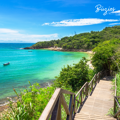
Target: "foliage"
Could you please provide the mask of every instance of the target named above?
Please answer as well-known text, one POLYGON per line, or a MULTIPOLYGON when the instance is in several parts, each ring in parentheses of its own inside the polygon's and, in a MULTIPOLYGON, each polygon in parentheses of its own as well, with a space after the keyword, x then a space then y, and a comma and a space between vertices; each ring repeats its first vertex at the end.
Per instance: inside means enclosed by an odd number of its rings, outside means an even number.
MULTIPOLYGON (((63 68, 61 72, 60 71, 60 76, 58 76, 53 85, 53 86, 45 88, 40 88, 39 84, 37 83, 36 83, 33 85, 30 84, 30 91, 27 90, 27 89, 19 95, 18 94, 14 88, 14 90, 17 96, 18 96, 18 100, 16 104, 13 104, 10 100, 10 108, 9 112, 3 115, 2 118, 2 119, 7 120, 27 120, 37 120, 40 116, 45 107, 50 99, 53 93, 54 93, 55 87, 60 87, 68 90, 73 92, 74 91, 78 90, 85 82, 90 80, 93 76, 94 75, 94 71, 88 68, 87 62, 86 58, 82 58, 78 64, 74 64, 73 66, 69 66, 68 64, 67 68, 63 68)), ((62 108, 62 119, 65 119, 66 117, 65 111, 63 107, 62 108)), ((66 100, 67 104, 69 104, 69 95, 64 95, 64 96, 66 100)))
MULTIPOLYGON (((116 85, 117 87, 116 96, 120 96, 120 72, 118 72, 116 76, 116 85)), ((119 109, 120 111, 120 109, 117 105, 116 107, 116 113, 119 109)), ((120 105, 120 98, 118 98, 118 101, 120 105)), ((116 116, 119 118, 117 119, 120 119, 120 115, 116 116)))
MULTIPOLYGON (((11 101, 10 104, 10 111, 4 115, 3 115, 2 119, 7 120, 37 120, 40 116, 45 107, 50 99, 55 89, 55 87, 58 87, 72 91, 77 91, 85 82, 90 81, 95 73, 102 70, 111 70, 109 69, 116 70, 120 70, 120 47, 119 49, 120 43, 120 26, 116 26, 112 27, 107 27, 103 30, 101 32, 97 32, 91 31, 91 33, 83 33, 68 37, 65 37, 60 40, 55 40, 44 42, 38 42, 29 48, 36 49, 51 47, 61 47, 65 49, 90 49, 94 48, 93 50, 94 54, 92 59, 92 63, 95 69, 95 71, 88 68, 87 61, 84 57, 79 63, 75 64, 72 66, 68 65, 62 69, 59 76, 57 76, 52 87, 42 88, 41 89, 38 83, 37 83, 33 85, 30 85, 30 92, 26 89, 23 93, 22 91, 20 97, 15 90, 14 90, 19 98, 15 106, 11 101)), ((117 76, 117 95, 120 96, 120 72, 117 76)), ((67 96, 66 94, 65 99, 67 99, 67 103, 69 102, 68 95, 67 96)), ((62 110, 63 114, 65 113, 62 110)))
POLYGON ((99 33, 99 31, 97 32, 93 31, 86 33, 75 34, 74 36, 66 37, 60 38, 62 39, 48 41, 40 42, 38 42, 29 48, 36 49, 38 49, 52 47, 60 47, 66 49, 92 49, 96 47, 100 42, 103 42, 107 40, 119 39, 120 41, 120 26, 115 26, 113 27, 107 27, 101 31, 99 33))
POLYGON ((30 92, 26 89, 23 94, 22 91, 20 97, 15 90, 14 90, 19 98, 19 99, 16 104, 16 107, 14 107, 12 102, 10 102, 10 104, 11 112, 8 114, 6 116, 5 114, 3 119, 6 120, 38 120, 38 118, 39 118, 41 114, 51 97, 54 92, 54 88, 53 87, 41 88, 40 87, 38 83, 35 84, 31 86, 30 84, 30 88, 31 90, 30 92))
POLYGON ((64 87, 68 89, 70 89, 71 87, 72 91, 76 91, 76 90, 80 89, 81 86, 87 81, 89 81, 89 77, 91 76, 90 74, 94 75, 93 74, 91 70, 89 75, 88 65, 86 64, 87 62, 86 58, 82 58, 78 64, 74 64, 74 66, 67 65, 67 67, 64 67, 60 73, 60 74, 57 78, 56 76, 56 80, 54 82, 54 86, 61 87, 59 88, 64 88, 64 87))
POLYGON ((118 53, 120 52, 117 52, 118 46, 119 48, 120 41, 116 39, 117 40, 113 40, 109 41, 111 40, 107 41, 102 42, 104 43, 99 43, 99 45, 93 49, 94 54, 92 58, 92 63, 95 68, 97 72, 103 70, 110 70, 110 69, 114 70, 118 70, 119 66, 118 68, 118 64, 116 64, 118 60, 119 56, 118 58, 118 53))
POLYGON ((116 80, 117 92, 117 96, 120 96, 120 71, 116 76, 116 80))
MULTIPOLYGON (((116 90, 116 96, 120 96, 120 73, 119 71, 116 75, 116 87, 117 85, 116 90)), ((114 116, 114 108, 110 108, 109 112, 108 110, 108 115, 114 116)), ((115 77, 112 81, 113 87, 112 88, 114 92, 115 90, 115 77)), ((118 108, 120 107, 116 106, 115 113, 120 109, 118 108)), ((118 98, 118 102, 120 103, 120 98, 118 98)), ((116 116, 119 117, 120 117, 120 116, 116 116)))

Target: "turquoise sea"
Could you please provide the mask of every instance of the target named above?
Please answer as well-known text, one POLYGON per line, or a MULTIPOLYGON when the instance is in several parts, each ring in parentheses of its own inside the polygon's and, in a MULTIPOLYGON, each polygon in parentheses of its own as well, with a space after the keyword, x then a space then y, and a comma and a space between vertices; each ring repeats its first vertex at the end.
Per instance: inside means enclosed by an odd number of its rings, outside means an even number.
POLYGON ((0 43, 0 99, 3 99, 9 96, 15 96, 15 92, 14 94, 13 89, 14 87, 19 93, 20 89, 23 89, 29 85, 28 81, 30 81, 32 85, 34 82, 43 83, 48 82, 55 79, 55 76, 58 76, 61 69, 62 68, 68 64, 71 65, 74 63, 77 63, 83 57, 88 57, 88 54, 84 53, 76 52, 70 52, 52 51, 44 49, 38 50, 25 50, 20 48, 28 47, 32 45, 32 43, 0 43), (3 63, 8 63, 6 62, 10 62, 10 65, 4 66, 3 67, 3 63))

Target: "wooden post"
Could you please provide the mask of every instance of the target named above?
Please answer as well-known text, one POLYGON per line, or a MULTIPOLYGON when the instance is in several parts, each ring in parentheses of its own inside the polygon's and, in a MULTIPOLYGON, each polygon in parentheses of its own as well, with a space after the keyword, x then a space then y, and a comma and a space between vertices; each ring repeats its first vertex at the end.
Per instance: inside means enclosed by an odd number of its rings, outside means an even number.
POLYGON ((72 119, 73 119, 76 112, 75 109, 75 95, 73 95, 73 104, 72 115, 72 119))
POLYGON ((100 80, 100 73, 99 71, 99 75, 98 84, 100 80))
POLYGON ((97 73, 95 76, 95 85, 97 82, 97 73))
POLYGON ((58 111, 59 99, 59 97, 52 113, 51 120, 56 120, 58 111))
MULTIPOLYGON (((78 107, 80 100, 81 94, 79 92, 79 99, 78 100, 79 102, 77 102, 77 107, 78 109, 78 107)), ((76 110, 77 112, 77 108, 76 110)))
POLYGON ((82 89, 80 93, 81 101, 81 106, 82 104, 82 89))
POLYGON ((116 101, 114 96, 114 114, 116 110, 116 101))
POLYGON ((76 113, 75 106, 75 94, 74 97, 74 115, 76 113))
POLYGON ((92 89, 91 93, 93 90, 93 80, 91 83, 91 91, 92 89))
POLYGON ((61 120, 61 97, 60 95, 58 107, 57 118, 56 120, 61 120))
POLYGON ((62 93, 61 96, 61 102, 65 110, 67 115, 71 115, 70 114, 67 104, 63 95, 62 93))
POLYGON ((86 85, 86 96, 88 96, 88 82, 86 85))
POLYGON ((72 95, 70 95, 70 96, 69 109, 70 115, 67 115, 67 119, 65 120, 72 120, 72 95))

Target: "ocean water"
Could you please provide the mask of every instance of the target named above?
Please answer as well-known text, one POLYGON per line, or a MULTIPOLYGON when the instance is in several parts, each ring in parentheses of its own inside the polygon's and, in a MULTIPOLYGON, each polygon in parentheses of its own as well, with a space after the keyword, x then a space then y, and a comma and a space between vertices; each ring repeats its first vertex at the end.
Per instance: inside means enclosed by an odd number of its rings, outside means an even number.
POLYGON ((76 52, 67 52, 55 51, 51 51, 46 49, 36 50, 25 50, 20 48, 28 47, 32 45, 32 43, 0 43, 0 99, 7 98, 5 97, 11 96, 15 96, 15 94, 13 90, 14 87, 17 90, 18 94, 20 90, 25 88, 25 86, 28 87, 29 85, 28 81, 30 81, 32 85, 34 82, 43 83, 48 82, 55 79, 55 76, 58 76, 61 69, 62 68, 68 64, 71 65, 74 63, 78 63, 82 57, 88 57, 88 54, 84 53, 76 52), (4 66, 3 65, 4 63, 8 63, 6 62, 10 62, 10 65, 4 66))

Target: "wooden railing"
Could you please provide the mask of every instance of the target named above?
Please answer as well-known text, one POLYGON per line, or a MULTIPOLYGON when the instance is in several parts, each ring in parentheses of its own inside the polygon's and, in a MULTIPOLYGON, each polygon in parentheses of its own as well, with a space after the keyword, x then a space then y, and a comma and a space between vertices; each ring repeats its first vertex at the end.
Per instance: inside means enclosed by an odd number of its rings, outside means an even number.
POLYGON ((119 115, 120 117, 120 103, 119 102, 120 96, 117 96, 117 90, 116 79, 116 75, 115 77, 115 91, 114 95, 115 93, 114 100, 114 116, 116 119, 119 115))
POLYGON ((66 90, 60 89, 62 88, 57 88, 54 93, 52 97, 48 103, 39 119, 40 120, 61 120, 63 108, 64 108, 66 115, 66 120, 72 120, 77 112, 78 112, 80 108, 84 103, 88 96, 89 95, 91 95, 96 85, 99 81, 102 76, 103 78, 103 72, 99 72, 97 75, 96 73, 90 82, 88 82, 90 83, 86 82, 77 93, 75 96, 75 93, 70 92, 66 90), (68 94, 70 98, 69 104, 68 106, 66 101, 67 101, 64 96, 64 94, 68 94), (63 107, 60 106, 62 105, 63 107))
POLYGON ((54 93, 52 97, 47 105, 44 110, 41 116, 40 116, 39 120, 50 120, 48 119, 55 120, 61 120, 61 104, 62 104, 65 110, 67 116, 67 120, 72 120, 73 115, 74 117, 75 111, 75 94, 66 90, 60 89, 62 88, 57 88, 54 93), (70 97, 69 108, 67 104, 67 103, 63 94, 69 94, 70 96, 70 97))

